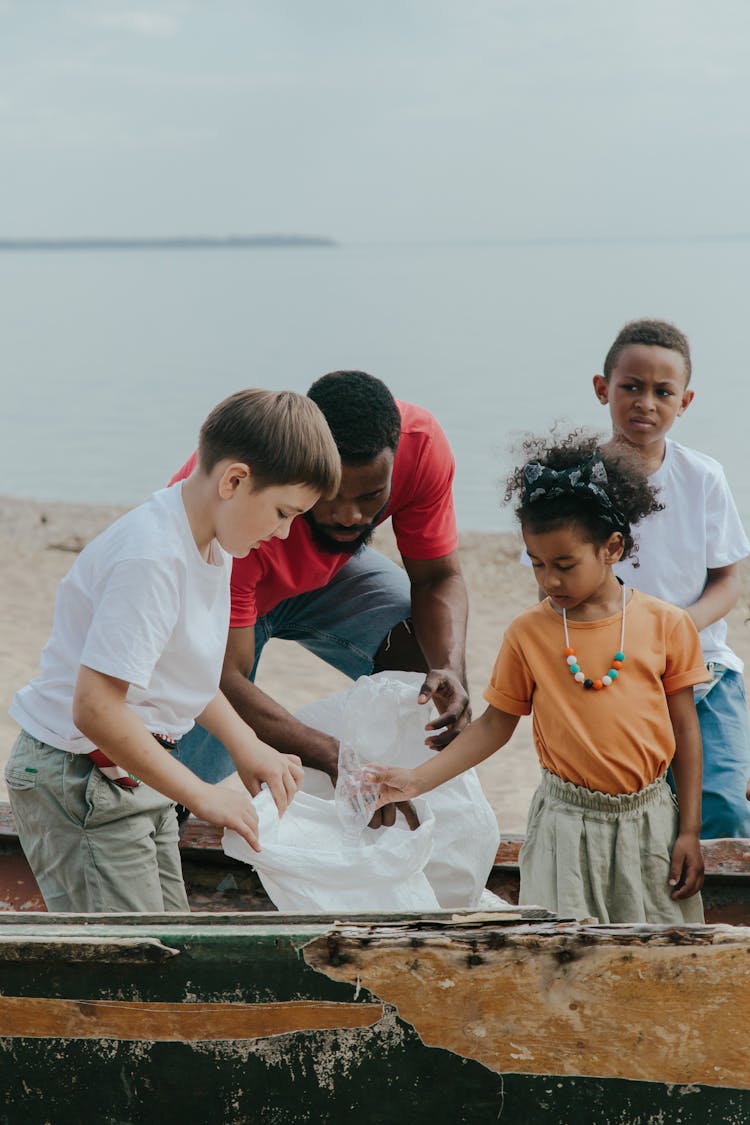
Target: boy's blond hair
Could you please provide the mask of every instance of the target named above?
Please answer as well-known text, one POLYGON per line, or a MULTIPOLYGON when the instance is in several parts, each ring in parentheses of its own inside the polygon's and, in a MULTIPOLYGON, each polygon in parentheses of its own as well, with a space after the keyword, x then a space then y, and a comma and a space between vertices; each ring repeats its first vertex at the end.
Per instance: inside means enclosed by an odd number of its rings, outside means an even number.
POLYGON ((309 485, 327 499, 336 495, 340 484, 341 466, 338 450, 322 412, 307 396, 293 392, 246 389, 231 395, 214 407, 201 427, 198 448, 198 462, 203 472, 210 473, 219 461, 229 459, 246 464, 251 468, 256 488, 292 484, 309 485))

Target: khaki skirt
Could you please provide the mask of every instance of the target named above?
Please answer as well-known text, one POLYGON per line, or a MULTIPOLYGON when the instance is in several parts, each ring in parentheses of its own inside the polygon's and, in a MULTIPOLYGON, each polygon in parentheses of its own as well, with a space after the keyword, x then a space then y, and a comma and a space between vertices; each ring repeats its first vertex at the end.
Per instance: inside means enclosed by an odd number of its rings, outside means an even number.
POLYGON ((601 923, 645 923, 662 924, 703 923, 703 907, 700 895, 674 901, 668 881, 672 849, 678 833, 678 805, 665 779, 661 778, 636 794, 610 795, 581 788, 543 769, 542 780, 531 802, 526 840, 520 852, 520 905, 541 905, 563 917, 594 918, 601 923))

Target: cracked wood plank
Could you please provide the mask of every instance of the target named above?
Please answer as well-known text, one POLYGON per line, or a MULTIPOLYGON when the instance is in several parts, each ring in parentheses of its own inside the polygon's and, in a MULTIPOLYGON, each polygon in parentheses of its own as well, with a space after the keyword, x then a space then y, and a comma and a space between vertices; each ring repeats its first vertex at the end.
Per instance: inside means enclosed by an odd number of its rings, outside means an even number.
POLYGON ((336 981, 347 981, 395 1007, 401 1019, 411 1024, 424 1043, 478 1061, 497 1073, 604 1077, 745 1089, 750 1087, 750 1059, 744 1030, 750 1022, 750 928, 588 927, 560 926, 495 929, 461 933, 389 932, 387 927, 332 933, 309 942, 303 953, 308 964, 336 981))

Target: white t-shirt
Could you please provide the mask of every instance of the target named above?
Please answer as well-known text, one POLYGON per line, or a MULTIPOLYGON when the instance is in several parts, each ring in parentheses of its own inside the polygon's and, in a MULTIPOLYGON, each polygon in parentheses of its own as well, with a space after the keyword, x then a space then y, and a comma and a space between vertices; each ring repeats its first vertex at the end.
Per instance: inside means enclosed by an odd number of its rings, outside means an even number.
MULTIPOLYGON (((667 439, 664 459, 658 470, 649 477, 649 482, 660 489, 658 497, 665 509, 643 520, 634 530, 638 548, 639 567, 633 567, 631 558, 614 565, 615 572, 626 584, 684 608, 698 600, 704 589, 708 570, 736 563, 750 553, 750 544, 743 528, 722 466, 713 458, 667 439)), ((721 663, 741 673, 744 664, 726 643, 727 625, 722 618, 700 632, 704 660, 721 663)))
POLYGON ((187 732, 218 689, 229 625, 231 558, 214 539, 207 562, 198 551, 182 501, 182 484, 155 493, 149 500, 121 518, 85 547, 58 588, 52 634, 42 653, 40 675, 15 695, 9 713, 32 736, 62 750, 85 754, 95 747, 73 724, 71 704, 80 664, 130 683, 126 701, 149 730, 177 738, 187 732))

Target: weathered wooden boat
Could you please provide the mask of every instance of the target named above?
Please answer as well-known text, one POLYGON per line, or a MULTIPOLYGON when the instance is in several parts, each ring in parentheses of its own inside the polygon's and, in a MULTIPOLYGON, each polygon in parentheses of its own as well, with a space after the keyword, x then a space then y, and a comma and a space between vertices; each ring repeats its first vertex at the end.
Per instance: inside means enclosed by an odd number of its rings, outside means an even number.
MULTIPOLYGON (((431 1122, 605 1125, 745 1125, 750 1119, 750 926, 728 924, 685 927, 579 925, 523 908, 485 920, 468 915, 311 917, 270 912, 249 869, 224 859, 212 829, 192 823, 183 843, 183 861, 194 907, 219 906, 184 916, 44 914, 5 809, 0 818, 0 1004, 0 1121, 5 1122, 201 1122, 431 1122)), ((750 840, 707 847, 718 916, 747 922, 750 840)), ((492 882, 496 889, 512 890, 516 844, 510 842, 499 855, 492 882)))

